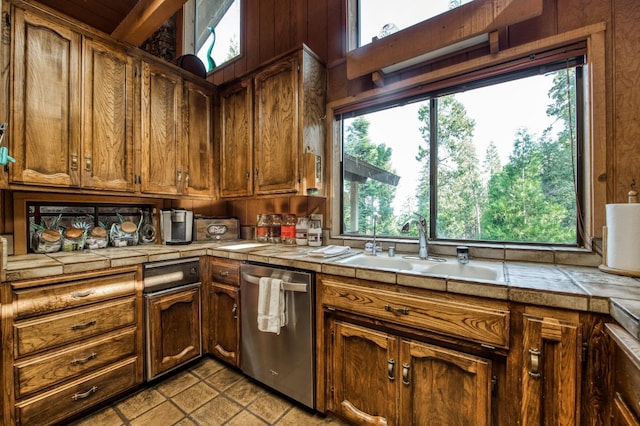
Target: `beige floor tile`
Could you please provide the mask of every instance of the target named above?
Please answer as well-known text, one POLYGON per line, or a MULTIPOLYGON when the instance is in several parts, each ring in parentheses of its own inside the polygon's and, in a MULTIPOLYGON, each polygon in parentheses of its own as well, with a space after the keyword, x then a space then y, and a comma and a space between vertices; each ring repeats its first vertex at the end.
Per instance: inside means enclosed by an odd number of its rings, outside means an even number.
POLYGON ((293 426, 304 425, 306 426, 323 425, 325 424, 325 418, 318 415, 310 412, 298 407, 294 407, 286 413, 281 420, 277 421, 276 426, 293 426))
POLYGON ((121 418, 115 410, 110 407, 108 407, 92 415, 72 424, 72 426, 93 426, 97 425, 104 426, 120 426, 124 424, 121 418))
POLYGON ((163 403, 146 412, 139 417, 130 422, 130 426, 171 426, 173 425, 185 417, 184 413, 169 401, 163 403))
POLYGON ((198 382, 200 379, 190 372, 186 371, 185 372, 179 373, 164 380, 154 387, 167 397, 172 397, 198 382))
POLYGON ((291 403, 273 394, 264 394, 258 398, 247 407, 247 409, 272 425, 288 410, 293 406, 291 403))
POLYGON ((197 423, 190 419, 186 417, 179 421, 179 422, 174 424, 173 426, 201 426, 197 424, 197 423))
POLYGON ((218 396, 219 392, 203 382, 199 382, 176 395, 171 400, 186 413, 190 413, 205 403, 217 396, 218 396))
POLYGON ((242 407, 236 403, 222 396, 219 396, 206 403, 189 415, 192 418, 201 425, 212 426, 222 425, 231 418, 241 411, 242 407))
POLYGON ((239 372, 235 370, 231 369, 223 369, 210 376, 205 379, 204 380, 220 391, 224 391, 241 380, 244 376, 239 372))
POLYGON ((267 393, 265 389, 247 378, 243 378, 225 391, 225 395, 236 402, 244 406, 246 406, 252 402, 257 398, 267 393))
POLYGON ((198 363, 193 367, 189 370, 197 376, 201 378, 206 378, 219 371, 227 367, 223 363, 212 358, 202 358, 202 361, 198 363))
POLYGON ((145 389, 122 401, 117 404, 116 407, 128 420, 131 420, 146 412, 165 401, 166 401, 166 398, 156 390, 152 388, 145 389))
MULTIPOLYGON (((244 410, 230 420, 225 426, 265 426, 268 424, 262 420, 251 413, 245 410, 244 410)), ((302 426, 302 424, 298 425, 302 426)))

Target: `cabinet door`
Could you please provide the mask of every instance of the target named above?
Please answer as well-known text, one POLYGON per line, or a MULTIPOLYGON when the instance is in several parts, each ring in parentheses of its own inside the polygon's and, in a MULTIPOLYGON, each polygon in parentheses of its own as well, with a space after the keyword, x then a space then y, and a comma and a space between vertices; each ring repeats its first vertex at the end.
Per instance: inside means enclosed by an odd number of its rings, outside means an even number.
POLYGON ((220 123, 221 127, 220 160, 220 197, 234 197, 251 195, 253 191, 252 169, 253 165, 253 95, 251 79, 246 79, 221 92, 220 99, 221 118, 220 123))
POLYGON ((183 180, 184 184, 183 193, 193 196, 211 196, 213 192, 212 139, 212 100, 213 94, 210 90, 189 81, 184 81, 184 104, 183 135, 185 160, 184 161, 183 180))
POLYGON ((147 362, 150 369, 149 373, 150 377, 155 377, 201 355, 200 295, 200 287, 195 287, 164 295, 158 295, 149 299, 147 303, 149 323, 148 337, 149 341, 147 362))
POLYGON ((295 192, 299 189, 299 153, 298 66, 297 57, 291 57, 267 68, 255 76, 256 96, 255 163, 255 194, 265 194, 295 192))
POLYGON ((133 190, 133 116, 134 70, 133 59, 124 53, 91 39, 86 39, 84 53, 84 108, 83 151, 81 160, 82 186, 87 188, 126 191, 133 190))
POLYGON ((640 426, 640 422, 636 418, 629 407, 624 401, 619 393, 617 393, 613 401, 612 414, 612 426, 640 426))
POLYGON ((491 421, 490 413, 491 407, 491 364, 489 360, 460 352, 419 342, 402 340, 399 361, 397 366, 400 385, 399 425, 488 425, 491 421))
POLYGON ((142 100, 141 105, 142 137, 141 191, 149 193, 174 195, 179 193, 184 177, 182 166, 182 116, 181 112, 182 102, 182 79, 178 76, 157 65, 144 62, 142 77, 142 100))
POLYGON ((79 186, 80 126, 80 49, 81 36, 69 29, 20 9, 15 9, 15 17, 13 38, 14 44, 12 109, 13 121, 9 128, 13 134, 11 152, 17 161, 10 168, 10 182, 53 186, 79 186))
POLYGON ((544 424, 567 425, 578 425, 579 396, 581 373, 581 334, 577 324, 559 320, 555 318, 524 315, 524 320, 522 390, 523 395, 522 408, 522 422, 523 426, 544 424))
POLYGON ((397 339, 387 334, 336 320, 332 320, 331 329, 330 365, 328 369, 330 394, 328 403, 330 410, 357 424, 392 425, 396 424, 397 400, 397 382, 401 379, 397 339))
POLYGON ((214 355, 226 361, 235 366, 239 366, 239 349, 240 345, 239 334, 239 289, 231 286, 214 283, 212 286, 212 293, 210 310, 211 320, 209 325, 211 332, 211 339, 210 346, 214 355))

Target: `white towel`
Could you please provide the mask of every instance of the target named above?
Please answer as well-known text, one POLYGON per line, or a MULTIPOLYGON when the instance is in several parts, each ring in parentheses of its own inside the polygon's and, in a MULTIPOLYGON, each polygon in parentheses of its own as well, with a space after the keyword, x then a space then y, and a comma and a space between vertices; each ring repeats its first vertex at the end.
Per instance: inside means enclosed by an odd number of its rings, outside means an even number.
POLYGON ((279 335, 281 327, 286 326, 285 298, 284 297, 283 282, 281 279, 266 277, 262 277, 259 281, 258 310, 257 322, 259 331, 275 333, 279 335))
POLYGON ((331 245, 318 249, 307 252, 309 256, 320 257, 332 257, 348 253, 350 250, 350 246, 344 246, 331 245))

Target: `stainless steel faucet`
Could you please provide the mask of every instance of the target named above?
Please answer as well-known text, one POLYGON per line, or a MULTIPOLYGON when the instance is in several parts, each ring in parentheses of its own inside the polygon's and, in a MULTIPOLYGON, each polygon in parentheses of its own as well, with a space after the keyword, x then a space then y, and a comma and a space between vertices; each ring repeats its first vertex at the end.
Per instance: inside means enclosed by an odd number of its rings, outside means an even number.
POLYGON ((428 227, 426 218, 421 215, 417 213, 413 213, 419 218, 415 219, 411 219, 404 224, 401 229, 401 232, 405 233, 409 232, 411 224, 415 224, 419 232, 419 258, 424 260, 428 258, 427 226, 428 227))

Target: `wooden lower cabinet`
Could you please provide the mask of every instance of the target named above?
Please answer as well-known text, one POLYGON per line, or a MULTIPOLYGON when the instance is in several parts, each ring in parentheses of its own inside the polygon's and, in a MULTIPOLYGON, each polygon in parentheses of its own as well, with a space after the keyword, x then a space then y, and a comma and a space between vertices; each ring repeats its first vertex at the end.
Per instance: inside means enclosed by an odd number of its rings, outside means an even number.
POLYGON ((605 326, 612 342, 613 356, 613 383, 611 409, 612 426, 640 426, 640 343, 635 336, 616 324, 610 323, 605 326))
POLYGON ((491 422, 491 400, 492 372, 491 361, 483 358, 383 332, 339 320, 330 320, 330 331, 331 335, 329 377, 330 394, 329 409, 339 415, 357 424, 398 425, 421 425, 430 424, 453 425, 485 425, 491 422))
POLYGON ((142 287, 140 267, 133 266, 94 272, 81 273, 6 283, 2 296, 6 300, 11 300, 10 309, 3 309, 2 347, 9 350, 3 350, 3 417, 0 423, 8 425, 44 425, 57 424, 102 402, 120 395, 143 381, 142 287))
POLYGON ((237 287, 216 283, 211 284, 211 304, 210 308, 213 315, 213 320, 210 325, 211 340, 210 344, 211 352, 216 356, 235 366, 239 366, 239 350, 240 346, 239 329, 240 325, 239 318, 240 313, 239 308, 239 290, 237 287))
POLYGON ((147 379, 155 378, 170 371, 188 361, 200 357, 202 353, 201 310, 201 291, 200 284, 195 284, 180 290, 173 290, 148 297, 146 303, 148 325, 147 330, 147 379))

